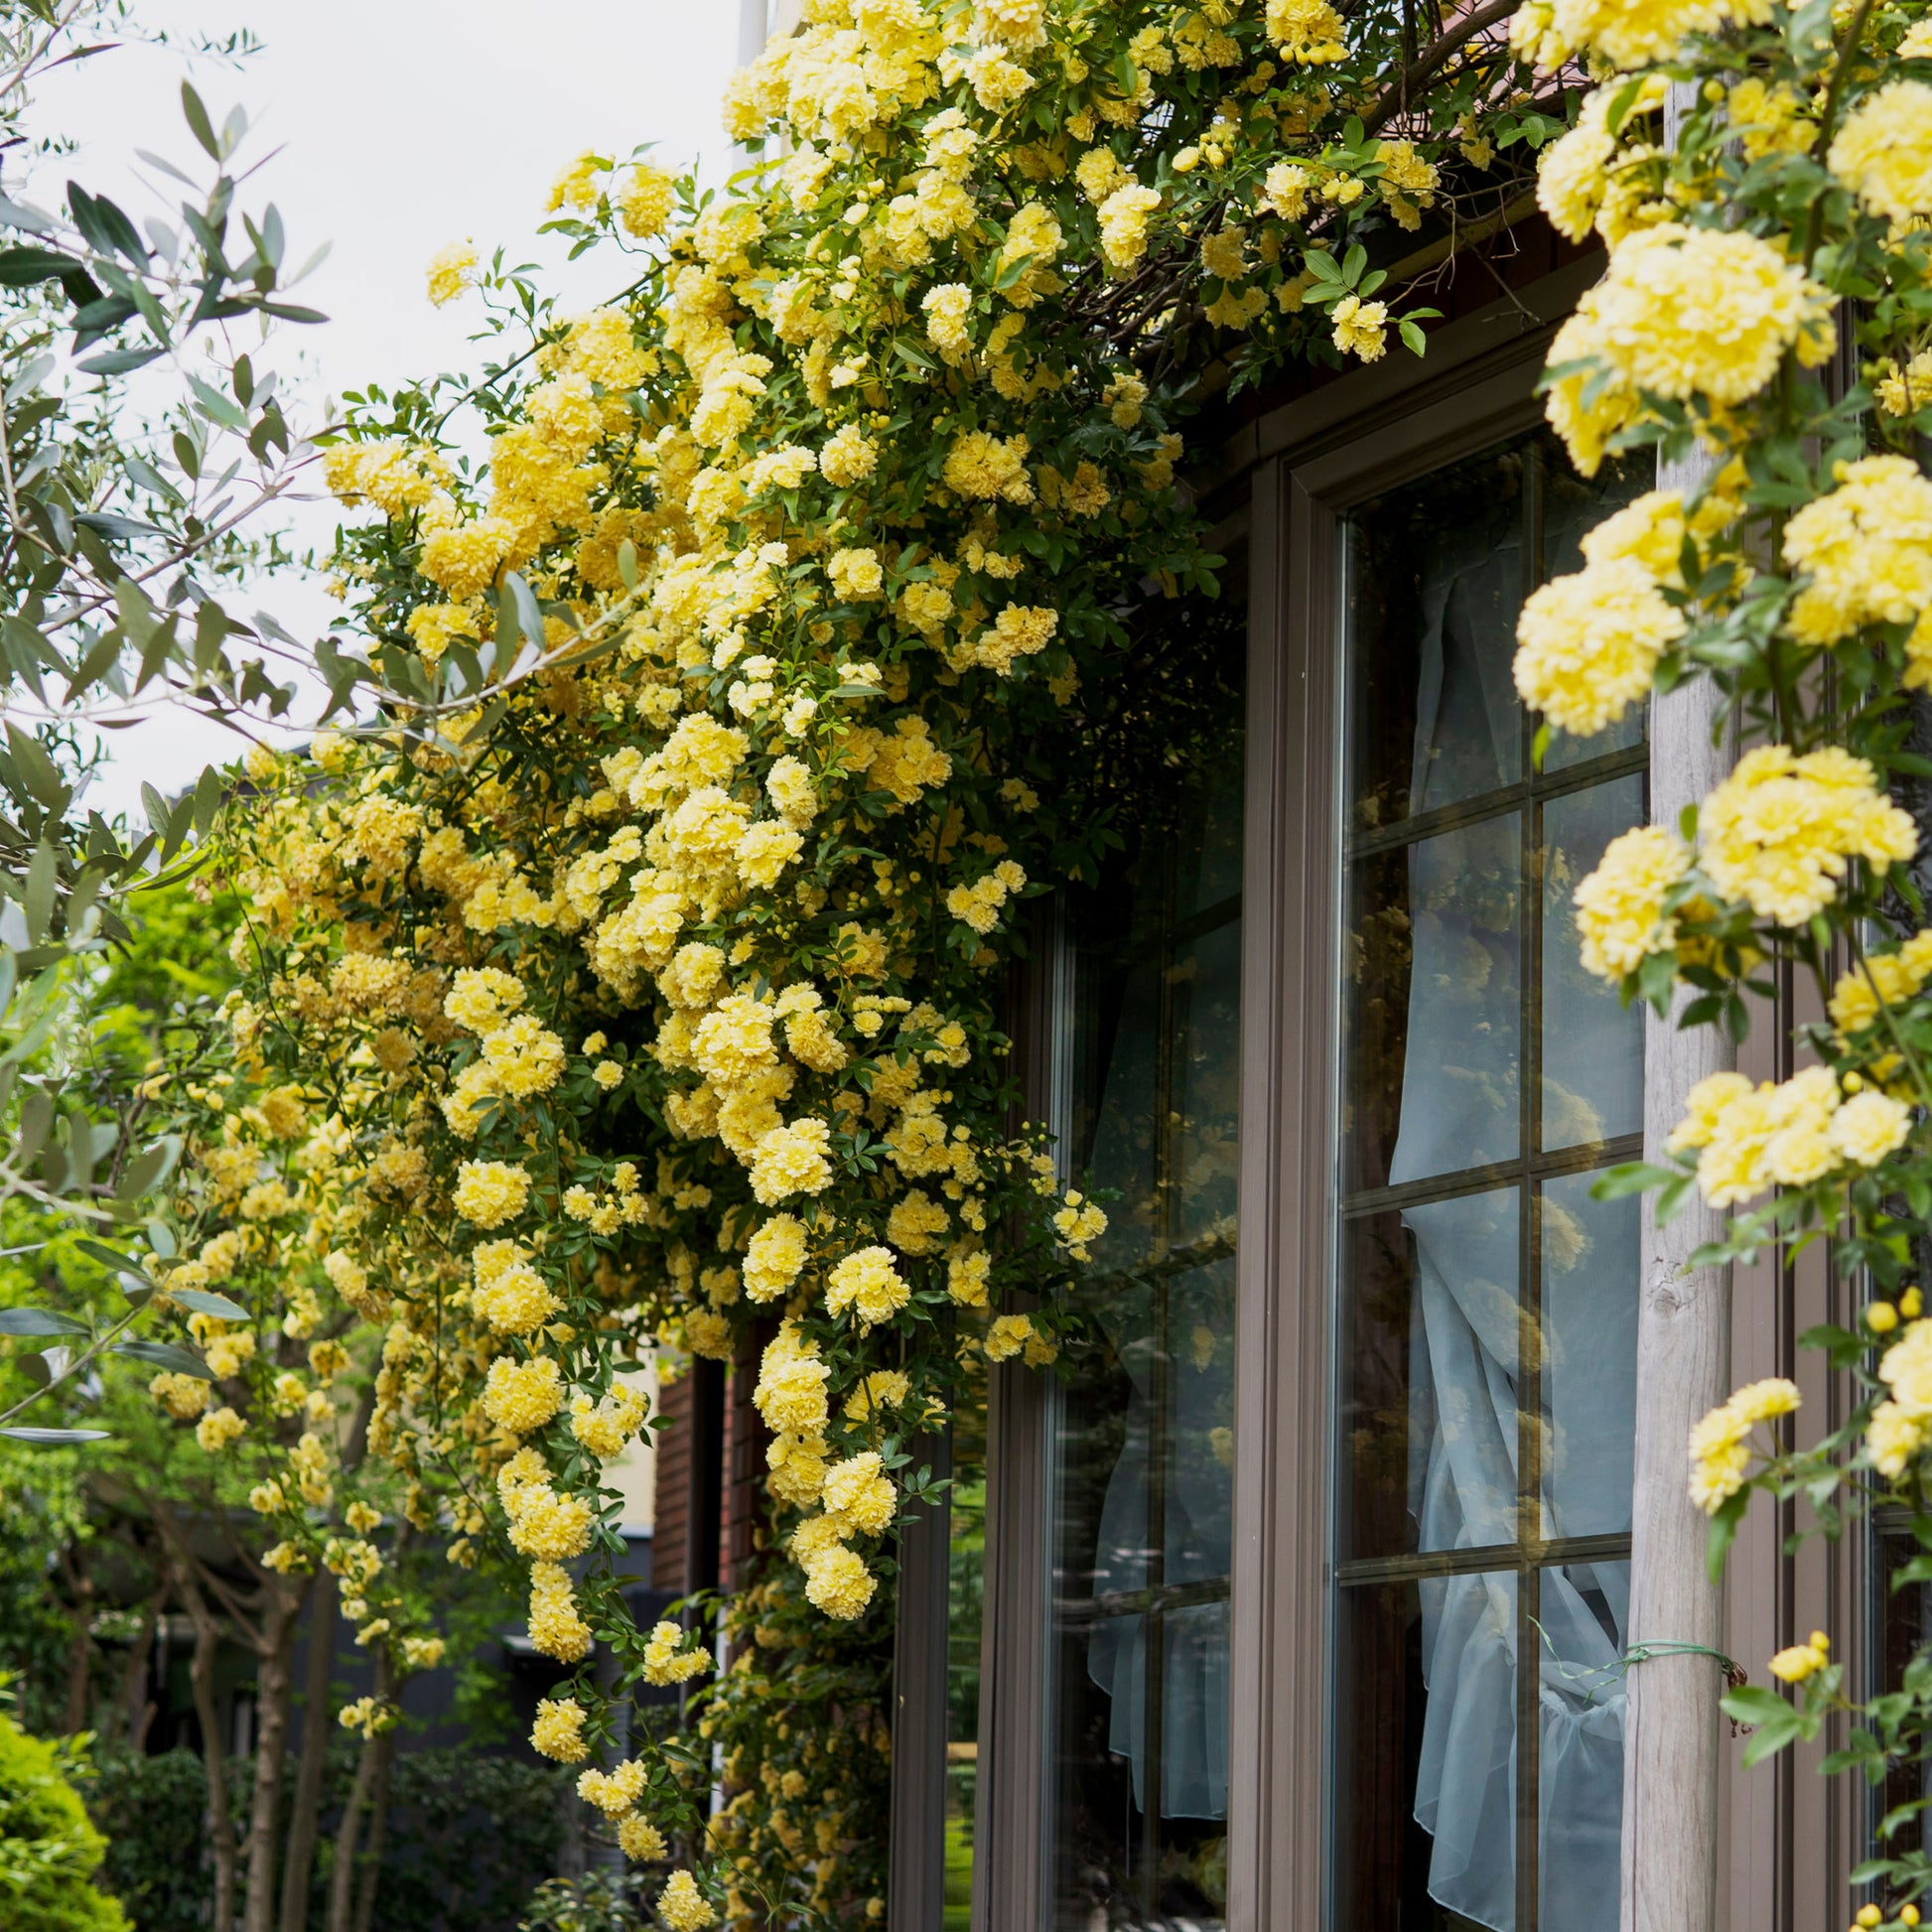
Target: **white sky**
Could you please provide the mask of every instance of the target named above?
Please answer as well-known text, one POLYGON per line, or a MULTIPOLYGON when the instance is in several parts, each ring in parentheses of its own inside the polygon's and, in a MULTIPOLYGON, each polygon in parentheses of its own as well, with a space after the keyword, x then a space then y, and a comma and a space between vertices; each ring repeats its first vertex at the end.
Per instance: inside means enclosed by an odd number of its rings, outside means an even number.
MULTIPOLYGON (((192 76, 218 127, 231 105, 245 104, 253 126, 243 161, 275 156, 244 186, 238 202, 252 211, 271 200, 284 217, 292 269, 328 240, 333 251, 295 298, 330 315, 326 325, 281 331, 267 361, 287 371, 300 350, 309 407, 373 379, 386 383, 472 362, 472 304, 433 309, 424 297, 424 264, 443 243, 473 237, 484 257, 500 242, 511 260, 553 264, 545 283, 569 304, 588 306, 610 291, 615 266, 565 262, 558 237, 535 237, 551 176, 585 148, 619 156, 647 140, 667 166, 698 160, 709 179, 721 179, 733 160, 717 116, 721 89, 740 57, 741 0, 545 0, 541 7, 490 0, 146 0, 141 16, 151 28, 218 35, 247 24, 265 50, 239 69, 197 62, 192 76)), ((80 137, 86 147, 70 171, 84 186, 114 195, 137 221, 155 207, 153 185, 176 186, 134 160, 137 148, 162 154, 199 180, 207 163, 180 117, 181 61, 171 52, 126 47, 52 74, 40 92, 39 124, 80 137)), ((174 714, 114 736, 115 763, 89 793, 90 806, 139 818, 138 787, 144 779, 166 794, 191 781, 207 760, 235 757, 239 743, 218 728, 174 714)), ((270 609, 299 637, 323 626, 332 608, 315 586, 282 582, 242 607, 270 609)), ((295 516, 302 544, 327 538, 335 516, 321 503, 295 516)), ((58 200, 65 172, 39 186, 42 205, 58 200)))

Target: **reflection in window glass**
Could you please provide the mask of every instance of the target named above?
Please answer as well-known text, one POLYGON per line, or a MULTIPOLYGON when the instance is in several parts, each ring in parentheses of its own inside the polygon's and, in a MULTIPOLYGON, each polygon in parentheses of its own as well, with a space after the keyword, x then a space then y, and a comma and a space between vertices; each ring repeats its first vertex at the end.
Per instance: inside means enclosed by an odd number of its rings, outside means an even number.
POLYGON ((1511 677, 1516 612, 1537 582, 1576 564, 1578 536, 1641 486, 1634 474, 1579 484, 1540 432, 1408 485, 1358 510, 1346 525, 1348 812, 1337 1333, 1336 1880, 1342 1927, 1489 1927, 1498 1932, 1613 1932, 1617 1914, 1622 1714, 1638 1258, 1636 1201, 1596 1202, 1589 1189, 1606 1165, 1636 1153, 1641 1097, 1641 1027, 1578 968, 1569 897, 1610 838, 1644 816, 1641 726, 1556 751, 1539 772, 1511 677))
POLYGON ((986 1485, 986 1407, 983 1359, 976 1356, 966 1366, 970 1380, 957 1399, 953 1417, 951 1449, 952 1479, 948 1508, 948 1603, 947 1614, 945 1858, 943 1932, 970 1932, 973 1885, 985 1561, 986 1485))
POLYGON ((1165 742, 1144 764, 1135 827, 1100 889, 1068 898, 1058 952, 1061 993, 1057 1056, 1062 1164, 1107 1198, 1110 1227, 1096 1248, 1054 1420, 1051 1875, 1054 1926, 1082 1931, 1175 1923, 1218 1928, 1225 1908, 1228 1692, 1228 1586, 1232 1448, 1243 621, 1239 606, 1220 606, 1188 635, 1190 702, 1168 717, 1165 742))

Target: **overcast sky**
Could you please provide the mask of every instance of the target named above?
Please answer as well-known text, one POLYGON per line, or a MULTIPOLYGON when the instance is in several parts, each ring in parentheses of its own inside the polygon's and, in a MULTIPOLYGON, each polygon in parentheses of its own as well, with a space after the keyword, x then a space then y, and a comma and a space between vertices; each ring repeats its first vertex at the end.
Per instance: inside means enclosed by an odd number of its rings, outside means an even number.
MULTIPOLYGON (((535 238, 549 181, 564 162, 588 148, 619 155, 647 140, 668 166, 696 160, 716 180, 732 165, 717 113, 720 92, 739 56, 741 0, 548 0, 540 7, 495 0, 146 0, 141 17, 153 28, 219 35, 245 23, 265 49, 238 69, 200 61, 192 74, 218 125, 230 106, 244 103, 254 127, 243 158, 267 163, 241 192, 248 208, 272 200, 283 216, 293 266, 327 240, 332 251, 298 298, 330 315, 326 325, 284 332, 275 361, 286 367, 299 342, 312 409, 343 390, 470 363, 471 305, 432 309, 424 294, 424 264, 443 243, 473 237, 485 257, 499 241, 513 260, 553 263, 548 285, 583 307, 605 295, 612 272, 589 259, 566 265, 553 238, 535 238)), ((180 116, 178 55, 127 46, 52 74, 40 93, 40 124, 79 136, 86 145, 72 172, 84 184, 116 195, 138 221, 166 182, 133 158, 137 148, 163 154, 200 178, 203 161, 180 116)), ((88 796, 103 811, 137 807, 142 779, 167 792, 190 780, 208 758, 234 757, 235 741, 217 729, 172 717, 115 736, 115 769, 88 796)), ((313 590, 286 585, 258 599, 303 635, 331 609, 313 590)), ((305 541, 334 522, 320 504, 299 517, 305 541)), ((42 202, 59 198, 59 179, 43 184, 42 202)))

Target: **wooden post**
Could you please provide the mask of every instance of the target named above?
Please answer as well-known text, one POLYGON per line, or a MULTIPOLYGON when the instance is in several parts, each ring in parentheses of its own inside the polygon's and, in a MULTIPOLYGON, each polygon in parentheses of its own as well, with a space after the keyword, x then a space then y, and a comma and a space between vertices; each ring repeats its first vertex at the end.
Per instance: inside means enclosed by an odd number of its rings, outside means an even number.
MULTIPOLYGON (((1722 1591, 1706 1578, 1708 1523, 1689 1499, 1687 1438, 1692 1425, 1728 1393, 1729 1270, 1688 1268, 1693 1250, 1720 1235, 1724 1219, 1694 1193, 1682 1214, 1659 1229, 1646 1208, 1638 1312, 1630 1642, 1663 1641, 1722 1647, 1722 1591)), ((1711 1656, 1672 1654, 1635 1664, 1626 1675, 1620 1932, 1714 1932, 1716 1919, 1722 1668, 1711 1656)), ((1684 805, 1698 802, 1729 771, 1728 748, 1713 744, 1719 694, 1701 678, 1652 701, 1650 749, 1650 821, 1675 830, 1684 805)), ((1717 1028, 1678 1029, 1682 990, 1667 1020, 1645 1014, 1644 1160, 1661 1164, 1666 1140, 1682 1116, 1684 1096, 1698 1079, 1734 1066, 1734 1049, 1717 1028)), ((1659 486, 1692 492, 1710 470, 1696 457, 1682 466, 1659 465, 1659 486)), ((1669 138, 1691 95, 1680 83, 1666 105, 1669 138)))

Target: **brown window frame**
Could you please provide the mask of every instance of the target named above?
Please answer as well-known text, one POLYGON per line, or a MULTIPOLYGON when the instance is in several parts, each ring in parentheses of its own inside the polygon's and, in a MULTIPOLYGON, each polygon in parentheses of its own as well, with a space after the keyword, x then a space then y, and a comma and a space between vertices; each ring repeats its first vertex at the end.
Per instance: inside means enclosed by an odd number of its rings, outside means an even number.
MULTIPOLYGON (((1331 1399, 1330 1318, 1337 998, 1339 690, 1338 524, 1353 505, 1540 421, 1535 385, 1556 329, 1602 267, 1594 256, 1562 269, 1436 333, 1421 363, 1405 355, 1344 376, 1248 424, 1193 474, 1198 495, 1248 534, 1249 612, 1237 1311, 1227 1923, 1232 1932, 1319 1932, 1328 1925, 1331 1399)), ((973 1932, 1032 1932, 1048 1924, 1050 1404, 1043 1378, 1009 1363, 990 1375, 986 1564, 973 1932)), ((1716 1878, 1722 1932, 1792 1932, 1846 1916, 1844 1873, 1855 1861, 1863 1812, 1849 1779, 1818 1783, 1816 1761, 1839 1740, 1832 1737, 1745 1775, 1727 1743, 1716 1878)), ((1863 1549, 1780 1549, 1784 1528, 1760 1508, 1733 1550, 1726 1598, 1726 1647, 1760 1682, 1769 1653, 1816 1623, 1830 1627, 1857 1670, 1866 1648, 1863 1549)), ((1774 1255, 1736 1274, 1731 1379, 1795 1374, 1813 1415, 1831 1416, 1842 1397, 1795 1336, 1816 1321, 1845 1319, 1845 1293, 1816 1249, 1793 1265, 1774 1255)), ((1051 1114, 1056 994, 1053 948, 1044 947, 1021 988, 1017 1026, 1032 1117, 1051 1114)), ((1767 1015, 1739 1057, 1754 1079, 1784 1075, 1782 1029, 1767 1015)), ((913 1870, 897 1900, 922 1896, 913 1870)))

